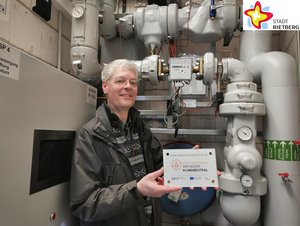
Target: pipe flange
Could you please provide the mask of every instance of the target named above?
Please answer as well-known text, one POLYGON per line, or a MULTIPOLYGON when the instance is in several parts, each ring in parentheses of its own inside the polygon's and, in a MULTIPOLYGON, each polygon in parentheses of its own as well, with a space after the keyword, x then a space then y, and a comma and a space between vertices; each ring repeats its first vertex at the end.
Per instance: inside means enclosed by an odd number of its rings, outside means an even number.
POLYGON ((221 115, 231 115, 235 114, 237 115, 241 114, 250 115, 258 115, 262 116, 265 115, 265 105, 261 103, 246 103, 242 102, 244 103, 225 103, 220 105, 219 111, 221 115))

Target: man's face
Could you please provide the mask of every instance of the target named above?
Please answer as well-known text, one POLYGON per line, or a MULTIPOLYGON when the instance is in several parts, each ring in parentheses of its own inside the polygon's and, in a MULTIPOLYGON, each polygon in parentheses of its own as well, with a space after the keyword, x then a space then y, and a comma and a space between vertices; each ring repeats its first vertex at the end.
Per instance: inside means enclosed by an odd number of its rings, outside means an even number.
POLYGON ((122 111, 128 111, 130 107, 134 105, 136 98, 138 90, 138 82, 135 74, 134 71, 129 70, 121 68, 117 69, 114 75, 111 79, 107 81, 103 81, 102 86, 103 92, 106 93, 107 97, 107 102, 110 108, 116 113, 122 111))

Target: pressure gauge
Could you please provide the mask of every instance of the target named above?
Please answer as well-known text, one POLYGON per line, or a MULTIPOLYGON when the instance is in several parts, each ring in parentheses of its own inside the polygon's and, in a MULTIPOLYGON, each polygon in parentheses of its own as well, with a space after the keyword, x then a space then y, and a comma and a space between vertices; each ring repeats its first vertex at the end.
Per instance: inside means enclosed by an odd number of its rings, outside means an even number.
POLYGON ((75 18, 79 18, 83 16, 85 11, 85 6, 81 4, 77 4, 73 6, 72 11, 72 16, 75 18))
POLYGON ((253 183, 254 182, 252 177, 250 175, 244 174, 240 177, 240 181, 242 185, 243 186, 248 188, 252 187, 253 183))
POLYGON ((244 126, 240 127, 237 131, 237 135, 240 140, 244 141, 248 141, 252 138, 253 134, 251 129, 250 128, 246 126, 244 126))

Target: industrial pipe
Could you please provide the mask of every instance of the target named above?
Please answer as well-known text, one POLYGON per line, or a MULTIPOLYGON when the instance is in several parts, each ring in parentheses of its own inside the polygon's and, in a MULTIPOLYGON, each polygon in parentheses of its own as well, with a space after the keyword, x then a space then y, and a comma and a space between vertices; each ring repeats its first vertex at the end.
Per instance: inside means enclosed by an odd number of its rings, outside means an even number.
POLYGON ((294 226, 298 226, 300 221, 299 209, 300 209, 300 148, 295 142, 299 137, 299 89, 295 59, 286 53, 280 52, 270 52, 261 54, 251 59, 248 64, 249 69, 256 78, 260 78, 262 86, 262 91, 267 111, 264 120, 264 172, 268 180, 268 192, 264 201, 264 213, 263 217, 265 226, 280 226, 285 225, 294 226), (283 179, 282 175, 288 175, 288 180, 283 179))
POLYGON ((87 81, 96 80, 100 80, 100 73, 102 69, 99 60, 99 22, 100 0, 87 0, 83 3, 80 1, 73 1, 72 18, 71 43, 71 62, 75 71, 76 76, 83 80, 87 81))
POLYGON ((267 183, 266 178, 261 175, 262 157, 256 147, 255 139, 257 134, 256 127, 256 117, 261 116, 265 114, 265 107, 263 103, 263 99, 261 94, 257 92, 257 85, 253 83, 251 74, 245 64, 235 59, 223 59, 223 79, 230 82, 227 86, 227 91, 224 96, 224 103, 220 105, 219 111, 220 115, 228 117, 226 144, 224 149, 225 163, 225 168, 219 179, 220 188, 222 192, 220 199, 220 204, 223 214, 228 221, 235 225, 252 225, 256 223, 259 218, 261 206, 260 203, 260 196, 266 195, 267 187, 267 183))

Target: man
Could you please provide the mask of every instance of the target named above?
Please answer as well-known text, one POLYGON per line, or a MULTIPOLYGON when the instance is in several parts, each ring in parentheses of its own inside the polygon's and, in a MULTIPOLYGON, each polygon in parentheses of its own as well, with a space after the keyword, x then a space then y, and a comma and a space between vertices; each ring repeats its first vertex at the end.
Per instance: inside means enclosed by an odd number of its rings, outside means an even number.
POLYGON ((136 226, 161 225, 161 210, 159 204, 159 199, 154 198, 181 189, 177 187, 170 187, 163 185, 162 148, 160 144, 140 117, 138 112, 133 106, 135 102, 138 90, 137 66, 132 62, 124 59, 120 59, 107 64, 102 71, 102 89, 107 98, 107 104, 103 104, 97 109, 96 116, 81 128, 77 136, 75 145, 70 186, 70 201, 72 213, 79 218, 82 226, 136 226))

